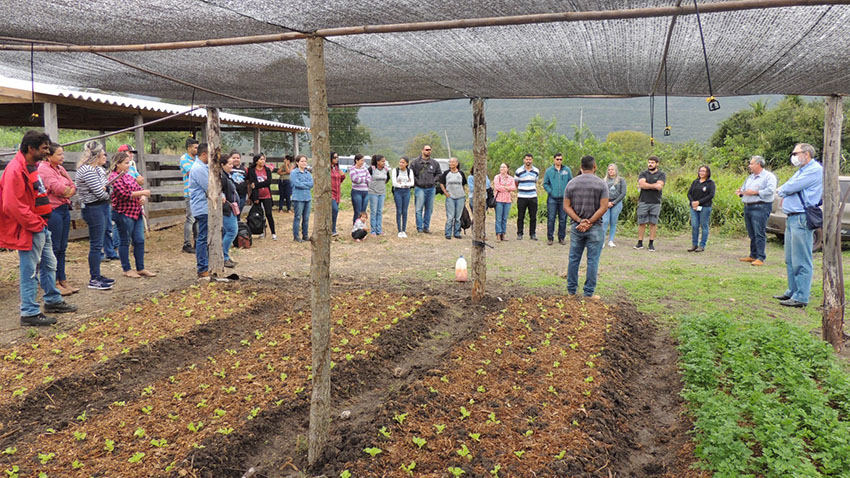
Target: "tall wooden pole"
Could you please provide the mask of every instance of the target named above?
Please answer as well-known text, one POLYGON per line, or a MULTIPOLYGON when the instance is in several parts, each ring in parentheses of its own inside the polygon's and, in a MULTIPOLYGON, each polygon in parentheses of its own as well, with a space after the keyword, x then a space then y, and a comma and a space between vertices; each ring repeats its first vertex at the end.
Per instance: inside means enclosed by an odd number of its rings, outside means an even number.
POLYGON ((486 253, 484 243, 485 238, 486 198, 487 164, 487 151, 486 124, 484 114, 484 99, 475 97, 472 101, 473 107, 473 132, 474 138, 473 145, 474 163, 473 224, 472 275, 473 280, 472 289, 472 302, 478 302, 484 297, 486 278, 486 253))
POLYGON ((311 282, 312 335, 312 371, 313 377, 308 444, 308 465, 312 467, 320 463, 328 441, 330 422, 330 279, 331 197, 329 126, 323 45, 324 40, 319 37, 307 38, 307 69, 309 104, 311 128, 311 148, 313 160, 315 223, 312 237, 311 282))
POLYGON ((822 158, 824 179, 823 184, 824 217, 823 232, 823 307, 822 330, 823 339, 831 344, 837 353, 843 348, 844 295, 844 287, 841 260, 841 219, 839 215, 841 191, 839 185, 839 164, 841 157, 841 138, 843 118, 842 96, 831 96, 826 99, 824 133, 824 145, 822 158))
POLYGON ((206 136, 209 148, 209 178, 207 195, 208 207, 208 235, 209 257, 209 273, 214 276, 224 276, 224 264, 222 244, 222 204, 221 173, 222 169, 219 161, 221 156, 221 137, 219 117, 219 110, 215 108, 207 108, 206 136))
MULTIPOLYGON (((137 170, 142 177, 146 177, 147 172, 145 156, 145 146, 144 125, 144 120, 143 116, 139 114, 134 116, 134 123, 137 128, 134 132, 134 136, 136 152, 135 159, 137 170)), ((143 208, 143 212, 147 218, 150 207, 146 204, 143 208)), ((149 224, 147 220, 144 221, 146 231, 149 230, 149 224)))
POLYGON ((261 149, 261 136, 259 128, 254 128, 253 133, 253 154, 256 155, 260 153, 261 149))
POLYGON ((54 103, 44 103, 43 108, 43 116, 44 132, 49 135, 51 141, 59 143, 59 134, 57 105, 54 103))

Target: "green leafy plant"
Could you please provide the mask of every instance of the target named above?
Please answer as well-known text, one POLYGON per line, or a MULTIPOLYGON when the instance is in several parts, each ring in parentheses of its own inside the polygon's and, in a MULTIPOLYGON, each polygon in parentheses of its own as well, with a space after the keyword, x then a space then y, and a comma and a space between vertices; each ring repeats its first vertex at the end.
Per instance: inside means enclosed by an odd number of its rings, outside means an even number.
POLYGON ((384 451, 379 448, 375 447, 368 447, 363 450, 366 454, 370 455, 373 458, 384 451))
POLYGON ((135 452, 128 460, 129 463, 138 463, 142 461, 146 454, 143 452, 135 452))
POLYGON ((426 445, 427 441, 423 438, 414 436, 411 441, 420 449, 424 447, 426 445))
POLYGON ((465 472, 462 468, 456 467, 448 467, 448 471, 452 474, 453 477, 457 478, 464 474, 465 474, 465 472))

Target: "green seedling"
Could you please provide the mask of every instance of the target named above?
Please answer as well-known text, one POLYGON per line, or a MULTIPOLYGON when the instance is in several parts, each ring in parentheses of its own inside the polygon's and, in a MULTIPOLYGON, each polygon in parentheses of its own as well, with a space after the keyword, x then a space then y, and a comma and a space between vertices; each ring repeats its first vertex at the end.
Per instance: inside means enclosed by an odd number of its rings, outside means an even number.
POLYGON ((363 450, 364 452, 368 454, 373 458, 384 451, 379 448, 375 447, 368 447, 363 450))
POLYGON ((444 424, 436 424, 432 426, 434 426, 437 434, 442 434, 446 427, 446 425, 444 424))
POLYGON ((461 416, 461 420, 468 418, 471 416, 471 412, 470 412, 463 406, 461 406, 460 409, 461 416))
POLYGON ((416 465, 416 461, 411 461, 411 463, 407 465, 403 464, 400 467, 400 469, 406 472, 409 476, 413 476, 413 471, 416 465))
POLYGON ((417 437, 412 437, 412 442, 420 449, 424 447, 426 445, 427 441, 423 438, 417 437))
POLYGON ((113 452, 115 447, 115 443, 114 440, 109 439, 105 439, 105 441, 104 450, 109 453, 113 452))
POLYGON ((472 455, 470 451, 466 445, 462 444, 460 449, 456 450, 456 453, 460 456, 469 460, 472 460, 472 455))
POLYGON ((129 463, 140 463, 145 456, 145 453, 143 452, 135 452, 128 460, 129 463))
POLYGON ((380 434, 386 438, 391 438, 391 433, 387 428, 385 425, 378 430, 380 434))
POLYGON ((462 468, 456 467, 449 467, 448 470, 452 475, 453 477, 457 478, 464 474, 465 474, 465 472, 462 468))
POLYGON ((401 413, 403 414, 398 414, 394 415, 393 419, 399 423, 400 425, 404 425, 403 424, 408 415, 408 413, 401 413))

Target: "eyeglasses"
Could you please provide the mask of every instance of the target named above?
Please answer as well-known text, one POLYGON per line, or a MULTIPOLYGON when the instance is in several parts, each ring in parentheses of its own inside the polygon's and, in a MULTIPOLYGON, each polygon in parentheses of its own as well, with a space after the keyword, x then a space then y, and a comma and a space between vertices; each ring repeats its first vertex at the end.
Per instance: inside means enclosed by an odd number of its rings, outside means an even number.
POLYGON ((557 157, 559 158, 554 158, 555 161, 561 161, 564 159, 562 158, 557 157))

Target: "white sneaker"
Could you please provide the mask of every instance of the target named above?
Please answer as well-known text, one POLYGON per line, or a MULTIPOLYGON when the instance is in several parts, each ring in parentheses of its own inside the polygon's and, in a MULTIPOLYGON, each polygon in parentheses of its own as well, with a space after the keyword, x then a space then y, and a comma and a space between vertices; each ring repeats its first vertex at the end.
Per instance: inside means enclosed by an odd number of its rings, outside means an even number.
POLYGON ((277 239, 277 238, 276 234, 272 234, 272 238, 275 242, 277 239))
POLYGON ((401 237, 406 238, 408 237, 406 233, 407 232, 401 232, 401 237))
POLYGON ((616 247, 615 243, 612 242, 614 241, 609 241, 608 243, 608 247, 616 247))
POLYGON ((397 237, 402 238, 404 237, 404 233, 402 232, 398 232, 397 237))
POLYGON ((258 237, 260 238, 264 238, 265 237, 265 233, 261 233, 258 237))

